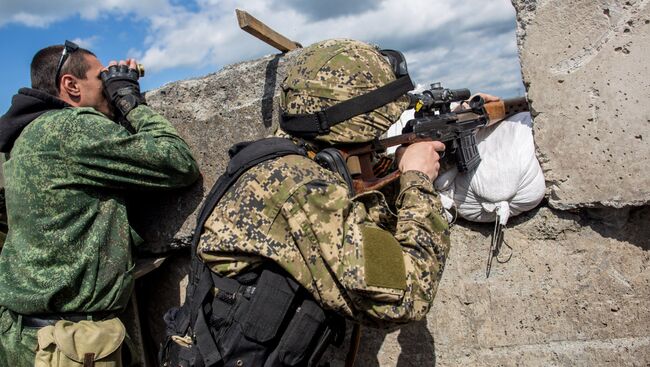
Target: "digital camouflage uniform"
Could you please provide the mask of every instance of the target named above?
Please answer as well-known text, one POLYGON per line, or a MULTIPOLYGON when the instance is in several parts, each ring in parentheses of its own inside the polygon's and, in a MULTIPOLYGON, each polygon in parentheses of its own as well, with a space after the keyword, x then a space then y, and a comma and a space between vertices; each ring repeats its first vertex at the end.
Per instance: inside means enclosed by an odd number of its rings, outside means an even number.
POLYGON ((129 113, 128 118, 136 132, 132 134, 92 108, 72 108, 41 92, 24 88, 13 99, 14 104, 0 122, 5 127, 24 118, 22 112, 40 108, 47 110, 16 133, 9 159, 3 164, 9 224, 9 231, 0 259, 0 365, 7 366, 33 365, 36 329, 22 328, 16 324, 17 315, 46 315, 66 313, 87 313, 123 310, 134 286, 132 248, 142 241, 129 225, 126 206, 126 195, 138 190, 175 188, 191 184, 198 177, 198 169, 188 147, 168 121, 143 104, 129 113))
MULTIPOLYGON (((448 226, 442 214, 440 202, 428 177, 423 173, 415 171, 404 172, 399 182, 400 188, 395 204, 397 214, 392 213, 382 193, 373 190, 353 197, 345 182, 339 175, 324 169, 307 157, 292 154, 262 163, 243 174, 216 206, 205 224, 198 251, 213 271, 229 277, 268 260, 278 264, 307 289, 322 306, 363 323, 379 326, 424 318, 431 304, 444 266, 449 247, 448 226)), ((391 68, 373 47, 356 41, 336 40, 315 44, 304 50, 290 69, 283 85, 283 110, 291 114, 312 113, 339 102, 366 93, 394 80, 391 68)), ((333 127, 329 134, 318 137, 315 145, 369 141, 388 129, 406 107, 405 100, 399 100, 367 114, 355 117, 333 127)))

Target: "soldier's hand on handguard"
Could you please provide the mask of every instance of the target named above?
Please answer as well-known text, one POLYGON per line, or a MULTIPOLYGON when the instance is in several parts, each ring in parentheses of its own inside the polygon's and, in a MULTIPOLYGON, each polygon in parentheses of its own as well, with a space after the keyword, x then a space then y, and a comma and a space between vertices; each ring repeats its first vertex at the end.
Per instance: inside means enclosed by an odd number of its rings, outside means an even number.
POLYGON ((398 167, 401 172, 405 172, 412 170, 423 172, 433 181, 437 177, 440 166, 440 155, 437 153, 445 150, 445 146, 442 142, 436 141, 416 142, 404 148, 400 148, 396 154, 398 161, 398 167))
POLYGON ((145 99, 141 94, 138 80, 139 76, 138 66, 134 59, 126 59, 128 60, 111 61, 107 69, 103 70, 100 75, 104 85, 104 92, 110 103, 125 117, 132 109, 141 104, 145 104, 145 99))
POLYGON ((463 102, 457 106, 454 110, 454 112, 461 109, 468 109, 469 105, 467 101, 471 100, 473 97, 478 96, 476 95, 481 96, 486 104, 492 102, 496 102, 501 100, 501 98, 499 97, 484 93, 477 93, 473 95, 468 100, 463 102))
POLYGON ((485 103, 495 102, 501 100, 501 98, 499 97, 484 93, 476 93, 473 97, 477 95, 481 96, 483 99, 485 103))

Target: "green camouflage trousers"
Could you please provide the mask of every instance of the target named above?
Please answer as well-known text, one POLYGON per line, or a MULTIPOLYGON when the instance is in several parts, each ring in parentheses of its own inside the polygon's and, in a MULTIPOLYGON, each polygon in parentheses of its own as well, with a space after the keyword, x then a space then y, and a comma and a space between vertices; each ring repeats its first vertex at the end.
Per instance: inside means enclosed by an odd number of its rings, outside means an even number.
POLYGON ((7 367, 32 367, 34 363, 37 346, 37 334, 38 328, 33 328, 21 327, 8 310, 0 306, 0 366, 7 367))

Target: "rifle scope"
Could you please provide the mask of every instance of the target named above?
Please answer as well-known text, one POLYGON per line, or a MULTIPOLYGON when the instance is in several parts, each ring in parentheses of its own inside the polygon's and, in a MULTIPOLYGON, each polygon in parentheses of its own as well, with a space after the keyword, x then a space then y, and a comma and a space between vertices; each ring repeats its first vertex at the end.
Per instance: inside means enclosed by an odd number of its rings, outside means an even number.
POLYGON ((417 110, 428 110, 440 108, 443 105, 447 105, 452 102, 458 102, 466 100, 470 98, 471 94, 470 90, 465 88, 459 89, 451 89, 443 88, 440 82, 431 84, 431 88, 420 93, 409 93, 409 108, 416 108, 419 102, 421 105, 417 110))

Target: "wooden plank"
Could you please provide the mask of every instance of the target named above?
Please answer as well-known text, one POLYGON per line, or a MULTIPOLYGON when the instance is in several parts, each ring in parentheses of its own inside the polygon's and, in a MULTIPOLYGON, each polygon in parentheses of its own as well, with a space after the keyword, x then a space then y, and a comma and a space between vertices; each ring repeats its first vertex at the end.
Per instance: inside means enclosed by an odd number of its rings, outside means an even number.
POLYGON ((299 43, 291 40, 278 33, 245 11, 236 8, 236 14, 240 28, 245 31, 282 52, 290 51, 303 46, 299 43))

